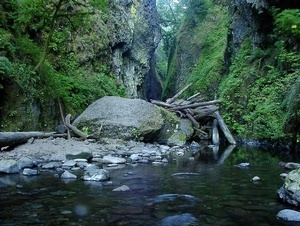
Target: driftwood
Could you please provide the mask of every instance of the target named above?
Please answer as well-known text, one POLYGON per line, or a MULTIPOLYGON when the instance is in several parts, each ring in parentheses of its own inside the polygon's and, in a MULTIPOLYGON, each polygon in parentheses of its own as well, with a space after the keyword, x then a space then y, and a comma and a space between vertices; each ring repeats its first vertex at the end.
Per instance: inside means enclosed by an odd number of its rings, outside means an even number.
POLYGON ((170 111, 175 112, 181 118, 188 118, 191 122, 196 132, 200 138, 204 138, 206 139, 211 138, 214 145, 219 145, 220 141, 218 128, 222 131, 226 138, 229 143, 235 145, 236 142, 218 111, 220 107, 216 106, 216 105, 222 102, 219 100, 203 101, 203 98, 200 97, 200 93, 196 93, 185 100, 176 99, 181 95, 189 88, 193 85, 189 84, 172 97, 165 102, 156 100, 151 100, 151 104, 152 103, 165 108, 170 111))
POLYGON ((76 134, 80 137, 80 138, 85 139, 87 138, 87 134, 83 133, 82 131, 78 129, 70 123, 71 114, 68 114, 65 119, 65 125, 76 134))
POLYGON ((215 145, 219 145, 219 134, 218 127, 218 123, 216 119, 213 120, 212 131, 212 144, 215 145))
POLYGON ((223 132, 229 143, 235 145, 236 143, 236 142, 227 126, 218 111, 214 113, 215 117, 217 120, 220 127, 223 132))
POLYGON ((57 137, 64 137, 67 135, 63 134, 57 134, 54 132, 45 133, 45 132, 32 131, 30 132, 0 132, 0 148, 7 147, 14 147, 21 144, 25 143, 31 138, 38 138, 57 137))
POLYGON ((173 100, 176 100, 183 92, 184 94, 184 90, 185 91, 192 86, 192 83, 189 84, 180 91, 174 96, 166 101, 167 104, 169 104, 173 102, 175 101, 173 100))

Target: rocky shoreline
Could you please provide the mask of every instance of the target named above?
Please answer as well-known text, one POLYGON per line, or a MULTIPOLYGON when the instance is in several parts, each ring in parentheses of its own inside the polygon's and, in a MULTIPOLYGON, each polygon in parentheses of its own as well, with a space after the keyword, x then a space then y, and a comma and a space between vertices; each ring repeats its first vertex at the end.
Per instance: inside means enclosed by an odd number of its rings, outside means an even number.
MULTIPOLYGON (((21 172, 25 175, 35 175, 39 174, 38 170, 46 170, 53 169, 59 172, 63 172, 84 169, 85 173, 82 177, 85 180, 93 180, 104 181, 109 179, 108 173, 104 168, 117 168, 129 164, 138 163, 158 165, 168 163, 167 157, 171 154, 178 155, 182 155, 191 148, 188 146, 175 146, 171 147, 165 145, 146 143, 134 141, 126 141, 118 139, 101 139, 101 141, 90 139, 84 141, 74 138, 69 140, 62 138, 49 138, 45 139, 31 139, 25 144, 19 146, 10 151, 4 152, 0 152, 0 173, 17 173, 21 172)), ((75 177, 72 174, 64 173, 60 176, 66 179, 75 177)), ((200 144, 194 143, 192 148, 200 150, 200 144)))

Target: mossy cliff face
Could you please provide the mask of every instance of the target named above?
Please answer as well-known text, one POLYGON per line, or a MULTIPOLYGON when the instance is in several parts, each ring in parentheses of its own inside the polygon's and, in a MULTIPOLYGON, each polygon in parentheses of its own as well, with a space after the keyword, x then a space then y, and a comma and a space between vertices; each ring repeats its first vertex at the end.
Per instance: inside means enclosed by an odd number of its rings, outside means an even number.
POLYGON ((224 54, 226 47, 228 16, 226 5, 223 1, 202 0, 200 1, 191 1, 186 13, 186 14, 170 55, 167 78, 164 84, 163 98, 168 98, 173 95, 181 89, 188 83, 192 82, 194 84, 192 88, 188 90, 185 94, 188 95, 200 92, 205 96, 213 97, 217 91, 221 75, 224 69, 224 54))
POLYGON ((158 22, 158 17, 156 9, 156 0, 137 0, 117 1, 117 0, 110 3, 112 8, 110 22, 109 20, 110 36, 110 42, 112 54, 112 62, 113 72, 118 79, 120 83, 124 84, 126 88, 126 92, 129 97, 136 97, 145 98, 145 94, 143 85, 146 77, 150 70, 150 63, 153 56, 154 58, 154 52, 161 38, 160 29, 158 22))
POLYGON ((233 0, 227 1, 204 0, 200 1, 190 1, 191 5, 176 39, 176 43, 170 56, 167 80, 164 87, 164 98, 168 98, 178 91, 185 85, 191 81, 194 85, 184 94, 188 96, 200 92, 207 99, 218 98, 222 100, 221 112, 226 122, 236 137, 263 140, 292 140, 296 145, 300 130, 290 124, 299 125, 299 90, 299 73, 300 63, 299 44, 300 38, 299 25, 300 21, 297 1, 293 0, 285 1, 251 0, 233 0))
POLYGON ((63 5, 59 12, 60 16, 53 18, 56 5, 54 0, 46 8, 41 1, 29 1, 5 0, 0 3, 0 37, 0 57, 4 57, 0 62, 0 119, 1 123, 0 129, 4 131, 19 130, 53 130, 61 120, 59 102, 64 113, 79 114, 92 102, 104 96, 127 96, 131 98, 145 98, 149 89, 148 81, 155 71, 150 69, 154 67, 153 60, 155 50, 160 40, 160 32, 155 0, 109 0, 105 6, 85 6, 90 1, 62 1, 63 5), (11 63, 11 70, 1 70, 7 68, 6 62, 11 63), (69 13, 70 17, 63 17, 69 13), (71 3, 80 4, 75 6, 71 3))

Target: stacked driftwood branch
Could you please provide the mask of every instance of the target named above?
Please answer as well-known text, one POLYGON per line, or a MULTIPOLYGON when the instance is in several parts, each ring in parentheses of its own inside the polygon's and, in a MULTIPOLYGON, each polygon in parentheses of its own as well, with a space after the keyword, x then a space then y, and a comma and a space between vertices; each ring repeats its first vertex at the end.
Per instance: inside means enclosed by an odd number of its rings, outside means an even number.
POLYGON ((236 144, 236 142, 224 121, 219 113, 217 104, 222 102, 219 100, 205 101, 201 98, 200 93, 198 93, 186 99, 187 100, 178 99, 180 95, 184 93, 186 90, 192 86, 192 83, 185 87, 173 97, 166 100, 166 102, 155 100, 151 100, 151 103, 161 106, 172 112, 176 112, 179 117, 184 118, 188 118, 192 123, 195 130, 196 130, 200 137, 211 138, 213 144, 218 145, 219 143, 219 128, 221 129, 230 144, 236 144))

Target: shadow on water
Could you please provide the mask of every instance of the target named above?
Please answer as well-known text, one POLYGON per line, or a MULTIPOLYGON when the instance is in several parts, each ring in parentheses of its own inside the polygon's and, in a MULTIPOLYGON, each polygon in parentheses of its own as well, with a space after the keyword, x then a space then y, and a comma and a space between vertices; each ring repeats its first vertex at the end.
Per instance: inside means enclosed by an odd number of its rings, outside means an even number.
MULTIPOLYGON (((278 202, 276 191, 282 186, 283 182, 279 175, 286 170, 279 167, 279 162, 288 160, 271 152, 241 147, 230 146, 224 148, 206 147, 198 151, 188 151, 182 156, 175 153, 170 154, 168 164, 156 166, 149 164, 129 164, 119 169, 110 169, 111 183, 85 182, 81 180, 64 180, 54 176, 55 172, 48 171, 42 172, 39 176, 29 177, 21 175, 0 175, 0 183, 8 186, 0 188, 0 225, 140 225, 188 225, 239 225, 285 225, 276 219, 276 214, 281 210, 290 207, 278 202), (122 185, 126 185, 132 190, 128 192, 115 192, 111 190, 122 185), (235 165, 248 162, 250 167, 240 168, 235 165), (261 181, 254 183, 250 180, 255 176, 259 176, 261 181)), ((79 178, 83 175, 83 171, 75 171, 79 178)))

